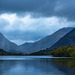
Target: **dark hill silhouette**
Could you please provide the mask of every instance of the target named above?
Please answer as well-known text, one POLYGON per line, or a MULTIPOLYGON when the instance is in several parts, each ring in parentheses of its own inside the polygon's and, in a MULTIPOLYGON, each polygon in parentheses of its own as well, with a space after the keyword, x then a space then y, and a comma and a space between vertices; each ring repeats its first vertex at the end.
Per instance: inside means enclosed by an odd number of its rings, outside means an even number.
POLYGON ((75 28, 73 29, 63 37, 57 42, 53 45, 51 45, 53 46, 48 49, 51 49, 58 48, 59 47, 71 45, 71 46, 75 46, 75 28))

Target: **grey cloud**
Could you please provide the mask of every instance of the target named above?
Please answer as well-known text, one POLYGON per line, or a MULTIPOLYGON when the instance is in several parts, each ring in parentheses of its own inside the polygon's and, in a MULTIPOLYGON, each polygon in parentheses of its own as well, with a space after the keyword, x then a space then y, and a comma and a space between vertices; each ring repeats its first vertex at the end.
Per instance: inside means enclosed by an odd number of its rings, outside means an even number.
POLYGON ((7 12, 5 11, 10 12, 21 14, 23 14, 27 12, 32 13, 32 15, 37 17, 38 16, 43 16, 47 17, 52 16, 64 17, 70 19, 71 20, 75 20, 75 15, 74 17, 75 13, 75 0, 0 0, 0 7, 1 13, 3 11, 7 12), (54 9, 58 8, 57 9, 57 10, 54 9))
POLYGON ((60 0, 59 1, 56 7, 60 8, 57 10, 59 11, 55 11, 55 15, 61 17, 65 17, 69 19, 70 20, 75 20, 75 0, 61 0, 63 1, 60 0))
MULTIPOLYGON (((69 20, 75 20, 75 0, 0 0, 0 14, 5 13, 17 13, 17 14, 22 16, 26 14, 27 13, 32 14, 33 17, 39 17, 37 16, 41 17, 39 16, 44 17, 52 17, 50 16, 64 17, 68 19, 69 20)), ((3 19, 1 19, 0 22, 0 31, 10 40, 15 40, 20 39, 28 41, 28 40, 32 40, 34 41, 44 37, 48 35, 46 34, 49 33, 49 29, 45 28, 43 23, 42 27, 39 23, 34 24, 40 27, 37 27, 36 31, 33 32, 29 31, 25 31, 23 32, 16 29, 15 31, 11 31, 7 32, 4 30, 3 30, 8 24, 9 26, 9 22, 3 19), (44 27, 43 28, 43 30, 37 28, 41 27, 40 28, 44 27)), ((55 30, 56 28, 56 30, 60 28, 56 26, 58 25, 56 25, 55 29, 50 28, 50 32, 54 32, 55 30)), ((18 25, 19 22, 20 25, 20 23, 23 24, 23 23, 19 21, 20 22, 16 21, 14 22, 15 25, 15 29, 17 24, 18 25), (17 22, 16 24, 15 22, 16 22, 17 22)), ((74 25, 67 25, 70 26, 74 26, 75 24, 74 22, 74 25)), ((63 27, 65 24, 64 22, 64 24, 63 27)))
POLYGON ((9 26, 9 22, 6 20, 1 18, 0 21, 0 30, 3 30, 8 24, 9 26))
POLYGON ((3 0, 0 0, 0 8, 1 10, 12 11, 18 11, 18 12, 22 11, 20 12, 25 11, 30 11, 31 12, 40 10, 38 11, 42 12, 41 11, 47 12, 43 10, 45 10, 52 9, 51 12, 53 9, 57 0, 5 0, 7 1, 3 0))

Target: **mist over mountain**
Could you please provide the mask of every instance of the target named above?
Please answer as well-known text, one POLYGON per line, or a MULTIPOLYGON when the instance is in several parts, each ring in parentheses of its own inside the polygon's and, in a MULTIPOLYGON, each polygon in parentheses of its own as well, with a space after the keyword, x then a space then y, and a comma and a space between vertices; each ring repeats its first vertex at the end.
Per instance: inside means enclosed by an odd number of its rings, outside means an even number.
POLYGON ((14 49, 15 51, 18 47, 15 43, 11 42, 7 39, 6 39, 2 33, 0 33, 0 49, 2 49, 8 52, 13 52, 14 49))
POLYGON ((53 46, 49 48, 51 49, 58 48, 59 47, 71 45, 71 46, 75 46, 75 28, 73 29, 63 37, 57 42, 53 45, 51 45, 53 46))
POLYGON ((64 28, 60 29, 51 35, 48 36, 36 42, 32 43, 25 43, 19 46, 19 50, 23 52, 28 53, 36 52, 40 50, 45 49, 50 47, 55 43, 61 38, 74 28, 70 27, 66 27, 68 28, 64 28))
MULTIPOLYGON (((9 40, 4 37, 2 33, 0 33, 0 49, 2 49, 8 52, 17 52, 15 53, 19 52, 24 53, 28 53, 37 52, 37 51, 45 49, 50 47, 55 43, 61 38, 73 29, 72 27, 66 27, 68 28, 64 28, 60 29, 51 35, 49 35, 46 37, 40 40, 33 43, 25 43, 19 46, 18 46, 14 43, 9 41, 9 40)), ((59 46, 60 46, 60 45, 59 44, 59 46)))

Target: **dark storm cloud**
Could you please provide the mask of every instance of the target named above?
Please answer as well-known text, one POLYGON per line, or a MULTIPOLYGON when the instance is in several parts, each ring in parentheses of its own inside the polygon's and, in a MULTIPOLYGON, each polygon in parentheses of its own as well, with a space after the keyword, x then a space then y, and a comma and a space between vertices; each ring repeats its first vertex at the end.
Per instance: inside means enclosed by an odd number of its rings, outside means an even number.
POLYGON ((35 16, 45 16, 46 17, 51 16, 66 17, 66 18, 74 20, 75 18, 75 0, 0 0, 0 11, 3 12, 1 11, 5 12, 3 11, 7 12, 5 11, 10 12, 16 13, 20 14, 18 13, 23 14, 27 12, 31 13, 35 16))
POLYGON ((49 10, 50 8, 51 10, 52 11, 55 6, 57 0, 0 0, 0 10, 8 11, 15 12, 39 12, 37 13, 41 12, 45 12, 49 10))
POLYGON ((70 20, 75 20, 75 0, 59 0, 57 6, 56 5, 57 10, 55 11, 55 15, 61 17, 65 17, 69 19, 70 20))

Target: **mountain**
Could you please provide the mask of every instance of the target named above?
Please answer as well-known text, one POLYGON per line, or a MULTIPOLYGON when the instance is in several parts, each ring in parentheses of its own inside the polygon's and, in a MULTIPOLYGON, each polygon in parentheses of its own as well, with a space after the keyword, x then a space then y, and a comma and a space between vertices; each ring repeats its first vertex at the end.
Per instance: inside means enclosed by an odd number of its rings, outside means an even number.
POLYGON ((9 52, 4 51, 3 49, 0 49, 0 56, 5 55, 3 56, 8 55, 9 55, 9 52))
POLYGON ((9 40, 5 38, 6 37, 2 35, 4 34, 0 33, 0 49, 4 49, 2 50, 13 53, 20 53, 18 52, 22 53, 20 52, 25 53, 29 53, 36 52, 40 50, 45 49, 50 47, 55 43, 61 38, 73 29, 72 27, 67 27, 69 28, 63 28, 57 31, 51 35, 48 36, 36 42, 32 43, 25 43, 19 46, 18 46, 14 43, 9 41, 9 40))
POLYGON ((29 55, 37 55, 35 56, 42 55, 51 55, 55 57, 75 57, 75 46, 64 46, 51 50, 45 49, 47 50, 40 50, 40 51, 28 54, 29 55))
POLYGON ((40 50, 45 49, 50 47, 61 38, 73 29, 72 27, 66 27, 68 28, 63 28, 57 31, 51 35, 48 36, 36 42, 32 43, 24 43, 24 44, 19 46, 19 50, 23 51, 21 52, 29 53, 36 52, 40 50))
MULTIPOLYGON (((2 49, 8 52, 14 52, 13 50, 17 50, 18 46, 15 43, 11 42, 8 39, 5 38, 2 33, 0 33, 0 49, 2 49)), ((16 52, 16 51, 15 52, 16 52)))
POLYGON ((71 45, 71 46, 75 46, 75 28, 73 29, 63 37, 57 42, 53 45, 51 45, 53 46, 49 48, 51 49, 58 48, 59 47, 71 45))
POLYGON ((0 56, 10 56, 8 55, 13 56, 24 56, 26 54, 18 53, 13 53, 5 51, 2 49, 0 49, 0 56))

